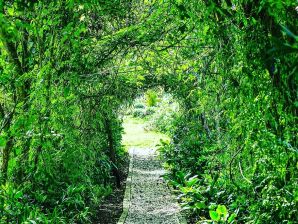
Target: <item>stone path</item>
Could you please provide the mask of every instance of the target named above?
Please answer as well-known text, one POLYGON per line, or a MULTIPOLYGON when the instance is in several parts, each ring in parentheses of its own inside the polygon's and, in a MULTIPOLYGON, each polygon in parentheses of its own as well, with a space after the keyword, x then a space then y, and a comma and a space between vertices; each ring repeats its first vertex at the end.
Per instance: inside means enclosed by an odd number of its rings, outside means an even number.
POLYGON ((180 209, 170 192, 166 184, 163 180, 161 176, 164 172, 160 163, 157 159, 154 150, 142 148, 134 148, 130 150, 131 160, 125 195, 123 213, 117 224, 186 224, 186 222, 179 213, 180 209))

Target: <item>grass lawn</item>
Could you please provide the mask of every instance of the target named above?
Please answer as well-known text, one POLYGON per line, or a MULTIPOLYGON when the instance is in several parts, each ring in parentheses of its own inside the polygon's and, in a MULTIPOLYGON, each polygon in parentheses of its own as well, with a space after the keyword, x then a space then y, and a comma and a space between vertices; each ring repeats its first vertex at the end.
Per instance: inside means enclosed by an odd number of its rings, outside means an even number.
POLYGON ((122 144, 128 148, 132 146, 144 147, 145 148, 154 148, 160 141, 160 139, 167 140, 169 140, 169 137, 167 135, 153 131, 147 131, 143 128, 146 126, 146 122, 144 119, 136 118, 135 118, 131 116, 128 116, 124 118, 124 120, 123 124, 124 130, 122 144))

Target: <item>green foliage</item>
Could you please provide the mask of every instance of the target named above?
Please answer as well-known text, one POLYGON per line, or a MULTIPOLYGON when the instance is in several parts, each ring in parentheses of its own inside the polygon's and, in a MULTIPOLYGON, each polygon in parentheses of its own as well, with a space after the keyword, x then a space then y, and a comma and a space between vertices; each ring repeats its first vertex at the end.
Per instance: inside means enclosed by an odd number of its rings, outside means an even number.
MULTIPOLYGON (((160 90, 158 95, 156 95, 158 102, 155 106, 145 106, 148 99, 147 95, 135 99, 135 102, 132 107, 126 109, 126 114, 130 115, 130 114, 137 118, 143 118, 148 122, 146 126, 146 130, 152 130, 164 133, 170 135, 174 132, 176 124, 176 119, 177 121, 180 115, 179 109, 179 105, 176 101, 170 94, 166 94, 160 90)), ((155 95, 156 93, 154 90, 153 92, 155 95)), ((147 93, 151 91, 147 91, 147 93)))
POLYGON ((1 216, 0 223, 36 223, 40 222, 44 223, 48 223, 52 220, 52 221, 60 219, 59 214, 51 214, 52 218, 50 219, 36 206, 31 203, 32 199, 29 198, 28 195, 24 194, 22 190, 16 188, 10 184, 6 184, 1 186, 0 191, 0 218, 1 216))
POLYGON ((148 107, 152 107, 156 106, 159 100, 158 98, 158 94, 153 90, 148 90, 145 95, 146 97, 146 104, 148 107))
MULTIPOLYGON (((297 60, 296 47, 297 21, 292 20, 296 14, 292 3, 280 1, 262 1, 262 3, 237 1, 230 5, 227 0, 225 4, 214 1, 207 3, 203 1, 179 3, 184 7, 178 7, 179 11, 186 11, 190 18, 184 18, 187 25, 194 27, 194 31, 189 31, 188 38, 178 44, 189 47, 176 50, 175 60, 171 56, 171 52, 157 63, 165 63, 167 68, 162 76, 164 88, 176 97, 184 110, 177 120, 171 143, 163 145, 160 150, 170 172, 167 178, 177 189, 181 202, 192 214, 197 221, 210 218, 209 210, 202 205, 224 204, 231 214, 236 213, 238 222, 267 223, 297 223, 296 211, 297 203, 295 199, 297 176, 297 127, 295 123, 297 114, 295 103, 297 99, 296 91, 297 87, 297 60), (188 176, 197 176, 196 185, 187 188, 188 176), (200 46, 192 39, 199 38, 200 46), (177 58, 184 63, 177 65, 177 58), (284 11, 291 12, 286 17, 284 11)), ((216 208, 211 210, 212 217, 217 221, 222 219, 216 208)))
POLYGON ((231 215, 229 215, 227 208, 223 205, 218 205, 216 209, 217 210, 210 210, 209 213, 211 220, 216 222, 217 223, 232 223, 234 222, 237 215, 235 213, 231 215))
POLYGON ((171 96, 167 94, 163 95, 160 101, 155 108, 155 110, 150 117, 150 125, 152 129, 165 133, 171 136, 175 131, 175 130, 177 123, 176 123, 179 119, 180 114, 179 107, 178 103, 171 96))
POLYGON ((140 109, 138 108, 134 110, 132 114, 134 118, 135 117, 144 118, 146 115, 146 109, 140 109))
POLYGON ((145 105, 141 103, 136 103, 134 106, 134 108, 139 109, 145 109, 145 105))
MULTIPOLYGON (((91 217, 95 216, 102 198, 111 193, 111 189, 119 184, 121 165, 126 155, 121 144, 122 126, 117 114, 120 106, 129 94, 136 95, 134 81, 123 75, 115 81, 111 71, 109 75, 99 77, 92 83, 89 75, 105 69, 110 59, 106 55, 112 49, 98 44, 100 38, 110 33, 113 22, 127 21, 126 10, 129 5, 115 1, 104 4, 94 1, 76 3, 72 1, 43 2, 39 1, 25 3, 8 1, 1 3, 0 10, 0 130, 1 166, 0 181, 5 187, 1 191, 1 223, 91 223, 91 217), (132 88, 123 95, 115 93, 111 87, 125 83, 132 88), (103 59, 96 56, 102 55, 103 59), (22 192, 20 197, 17 192, 22 192)), ((119 88, 119 93, 123 91, 119 88)))

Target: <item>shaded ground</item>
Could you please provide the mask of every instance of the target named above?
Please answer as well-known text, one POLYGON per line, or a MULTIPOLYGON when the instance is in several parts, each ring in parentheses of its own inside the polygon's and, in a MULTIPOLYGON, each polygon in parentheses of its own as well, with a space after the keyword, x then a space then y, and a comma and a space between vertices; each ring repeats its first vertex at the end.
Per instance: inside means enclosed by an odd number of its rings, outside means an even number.
POLYGON ((123 203, 124 193, 126 185, 126 180, 128 172, 129 160, 128 162, 128 158, 121 169, 121 186, 118 190, 115 186, 113 193, 103 200, 99 209, 98 212, 96 220, 92 220, 94 224, 116 224, 121 215, 123 210, 123 203))

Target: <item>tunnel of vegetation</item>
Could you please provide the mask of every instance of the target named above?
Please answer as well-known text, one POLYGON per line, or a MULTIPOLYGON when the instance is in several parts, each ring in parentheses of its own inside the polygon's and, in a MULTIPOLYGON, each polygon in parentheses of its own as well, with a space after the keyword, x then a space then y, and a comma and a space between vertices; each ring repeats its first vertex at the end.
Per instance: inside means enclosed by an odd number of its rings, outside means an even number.
POLYGON ((52 1, 8 0, 0 2, 0 156, 1 160, 0 223, 91 223, 102 198, 119 185, 121 166, 126 154, 121 144, 122 126, 118 114, 122 105, 133 101, 138 95, 155 86, 161 86, 167 92, 171 93, 181 106, 183 112, 171 123, 171 143, 164 142, 160 150, 169 173, 166 178, 178 190, 181 203, 198 222, 202 219, 211 219, 216 222, 265 223, 297 223, 298 194, 297 127, 297 108, 298 14, 296 1, 268 0, 173 0, 87 1, 70 0, 52 1))

